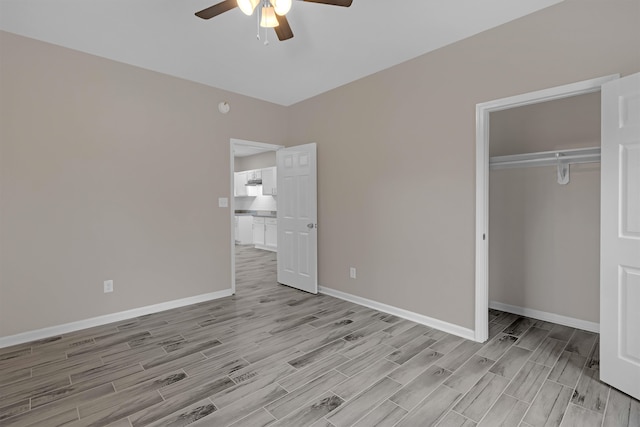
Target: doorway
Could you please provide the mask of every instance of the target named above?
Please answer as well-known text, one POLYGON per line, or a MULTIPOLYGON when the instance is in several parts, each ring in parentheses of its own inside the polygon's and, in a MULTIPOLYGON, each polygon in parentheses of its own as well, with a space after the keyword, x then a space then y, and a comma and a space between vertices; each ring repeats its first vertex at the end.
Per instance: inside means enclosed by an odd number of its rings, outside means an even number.
POLYGON ((283 146, 237 139, 230 139, 230 201, 231 239, 230 245, 231 255, 231 280, 232 294, 236 293, 237 268, 252 269, 254 277, 260 274, 259 266, 261 262, 274 262, 277 256, 274 239, 277 234, 277 191, 274 183, 277 177, 276 160, 275 152, 283 146), (268 189, 263 186, 263 170, 264 171, 268 189))
POLYGON ((495 112, 591 93, 600 91, 602 84, 617 79, 618 74, 604 77, 502 99, 492 101, 476 105, 476 251, 475 316, 475 340, 479 342, 487 341, 489 334, 488 328, 489 324, 488 314, 489 310, 489 248, 488 244, 489 234, 489 168, 490 114, 495 112))

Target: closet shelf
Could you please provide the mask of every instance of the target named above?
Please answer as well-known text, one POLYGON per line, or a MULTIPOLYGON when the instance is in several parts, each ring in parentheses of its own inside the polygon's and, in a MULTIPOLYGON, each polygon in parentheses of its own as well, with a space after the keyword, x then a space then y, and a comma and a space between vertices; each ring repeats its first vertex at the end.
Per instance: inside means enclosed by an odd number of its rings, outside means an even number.
POLYGON ((592 147, 588 148, 572 149, 510 155, 490 157, 489 164, 491 169, 501 169, 525 167, 552 166, 557 166, 559 163, 565 165, 584 163, 596 163, 600 162, 600 155, 601 151, 600 147, 592 147))

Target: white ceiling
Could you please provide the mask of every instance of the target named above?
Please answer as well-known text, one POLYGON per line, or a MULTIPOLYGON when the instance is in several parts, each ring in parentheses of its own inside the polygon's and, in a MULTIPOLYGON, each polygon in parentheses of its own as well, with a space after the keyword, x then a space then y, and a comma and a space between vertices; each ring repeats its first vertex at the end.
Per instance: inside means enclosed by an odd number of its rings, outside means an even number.
POLYGON ((433 50, 557 3, 562 0, 354 0, 350 9, 296 0, 287 16, 295 37, 289 41, 279 42, 274 32, 269 30, 270 45, 266 46, 256 39, 256 17, 245 15, 237 8, 210 20, 197 19, 194 13, 221 0, 0 0, 0 29, 17 34, 264 100, 287 106, 345 84, 433 50))

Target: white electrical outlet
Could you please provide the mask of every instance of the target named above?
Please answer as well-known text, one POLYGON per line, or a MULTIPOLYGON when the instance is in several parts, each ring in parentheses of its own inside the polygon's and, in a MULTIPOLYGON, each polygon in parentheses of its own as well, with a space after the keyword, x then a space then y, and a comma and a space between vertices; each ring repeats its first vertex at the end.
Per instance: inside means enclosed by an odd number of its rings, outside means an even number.
POLYGON ((108 280, 104 281, 104 293, 108 293, 113 292, 113 280, 108 280))
POLYGON ((219 207, 223 207, 224 208, 228 207, 228 198, 224 197, 219 197, 218 200, 219 207))
POLYGON ((350 269, 350 278, 355 279, 356 277, 356 268, 352 267, 350 269))

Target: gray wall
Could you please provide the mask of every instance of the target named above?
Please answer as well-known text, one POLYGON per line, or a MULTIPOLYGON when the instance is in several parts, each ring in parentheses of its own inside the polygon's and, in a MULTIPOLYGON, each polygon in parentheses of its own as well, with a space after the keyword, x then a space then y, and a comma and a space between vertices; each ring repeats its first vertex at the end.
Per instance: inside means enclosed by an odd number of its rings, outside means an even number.
POLYGON ((323 285, 470 328, 474 320, 475 108, 476 103, 614 73, 628 74, 640 71, 638 9, 638 1, 567 1, 287 108, 277 106, 9 34, 0 34, 2 53, 0 75, 0 336, 16 333, 189 296, 230 288, 229 211, 216 207, 215 197, 229 195, 229 138, 237 138, 283 145, 318 142, 319 282, 323 285), (216 104, 226 98, 234 108, 228 116, 216 115, 216 104), (103 295, 102 280, 115 279, 115 293, 103 295), (349 266, 358 267, 358 279, 349 279, 349 266))
POLYGON ((281 143, 286 137, 281 123, 286 120, 286 108, 10 34, 0 32, 0 178, 0 337, 27 331, 230 288, 230 218, 228 209, 217 208, 217 197, 229 195, 229 138, 281 143), (234 105, 231 114, 223 115, 217 111, 217 103, 224 99, 234 105), (114 293, 103 294, 103 280, 114 279, 114 293))
POLYGON ((234 158, 235 162, 234 168, 236 172, 248 170, 252 170, 259 169, 276 166, 276 155, 275 151, 270 151, 262 153, 249 156, 239 157, 234 158))
POLYGON ((318 142, 319 280, 322 285, 470 328, 474 324, 475 208, 475 107, 478 103, 615 73, 628 74, 640 71, 640 56, 636 54, 640 35, 639 1, 566 1, 292 106, 290 112, 290 141, 314 141, 318 142), (349 279, 349 266, 358 267, 357 279, 349 279))
MULTIPOLYGON (((489 300, 543 311, 598 323, 599 318, 600 190, 600 164, 584 164, 570 166, 570 182, 566 185, 557 184, 556 167, 546 167, 494 170, 489 173, 489 300)), ((600 93, 595 93, 492 113, 490 119, 490 156, 574 148, 600 146, 600 93)))

